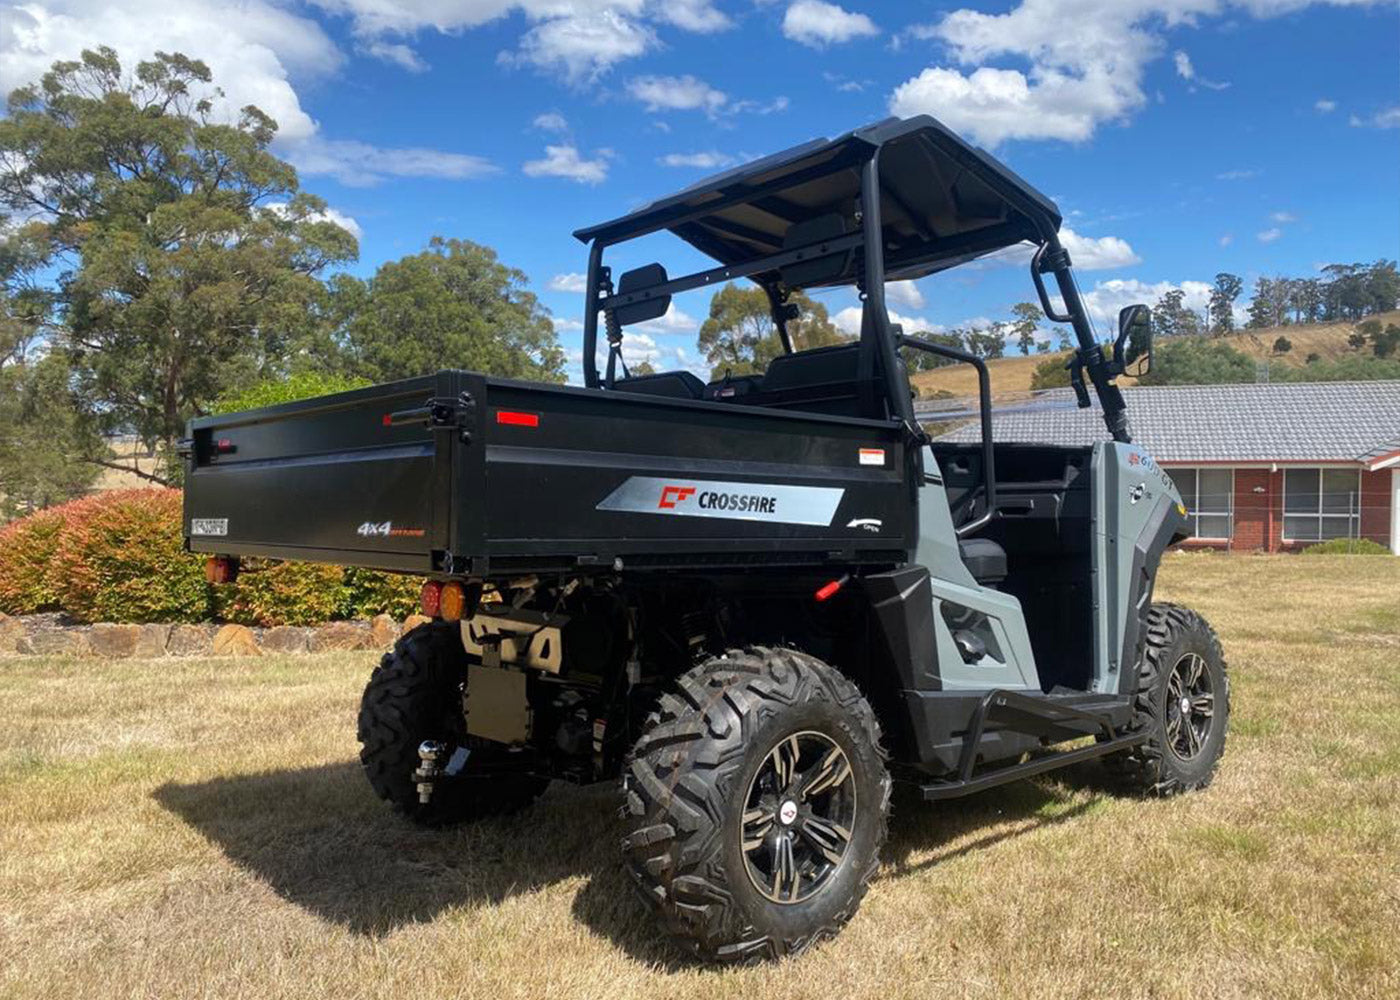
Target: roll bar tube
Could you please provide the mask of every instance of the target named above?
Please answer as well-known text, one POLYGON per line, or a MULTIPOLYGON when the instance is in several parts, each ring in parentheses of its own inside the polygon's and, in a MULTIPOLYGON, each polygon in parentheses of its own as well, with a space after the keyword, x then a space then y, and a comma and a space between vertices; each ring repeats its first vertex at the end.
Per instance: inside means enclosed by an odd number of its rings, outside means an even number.
POLYGON ((960 538, 980 529, 992 520, 997 508, 997 498, 990 376, 985 360, 967 351, 902 335, 897 338, 899 347, 908 347, 959 362, 972 365, 977 370, 979 390, 979 409, 981 422, 982 484, 986 498, 986 509, 982 515, 956 528, 956 533, 960 538))

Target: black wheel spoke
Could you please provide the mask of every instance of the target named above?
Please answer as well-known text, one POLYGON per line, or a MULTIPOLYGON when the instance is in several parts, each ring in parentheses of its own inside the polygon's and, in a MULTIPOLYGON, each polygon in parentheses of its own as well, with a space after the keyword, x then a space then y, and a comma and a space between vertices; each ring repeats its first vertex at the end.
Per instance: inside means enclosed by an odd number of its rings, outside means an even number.
POLYGON ((855 781, 850 761, 842 748, 822 732, 806 731, 786 736, 768 753, 751 781, 741 820, 741 846, 752 884, 768 899, 783 904, 800 902, 824 888, 847 855, 855 822, 855 781))
POLYGON ((1202 752, 1211 734, 1215 712, 1215 697, 1210 672, 1203 656, 1195 652, 1182 655, 1173 667, 1166 684, 1165 727, 1166 743, 1180 760, 1191 761, 1202 752))

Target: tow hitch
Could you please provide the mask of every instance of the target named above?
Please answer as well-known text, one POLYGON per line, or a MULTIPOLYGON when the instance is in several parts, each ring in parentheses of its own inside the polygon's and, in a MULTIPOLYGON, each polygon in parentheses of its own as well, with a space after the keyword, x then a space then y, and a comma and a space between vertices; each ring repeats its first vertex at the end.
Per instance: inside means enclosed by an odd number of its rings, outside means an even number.
POLYGON ((425 805, 430 802, 436 782, 443 778, 452 778, 459 774, 465 766, 470 753, 468 748, 460 746, 456 747, 444 765, 442 761, 446 753, 446 746, 439 741, 428 740, 422 742, 418 749, 420 760, 419 767, 413 772, 420 803, 425 805))

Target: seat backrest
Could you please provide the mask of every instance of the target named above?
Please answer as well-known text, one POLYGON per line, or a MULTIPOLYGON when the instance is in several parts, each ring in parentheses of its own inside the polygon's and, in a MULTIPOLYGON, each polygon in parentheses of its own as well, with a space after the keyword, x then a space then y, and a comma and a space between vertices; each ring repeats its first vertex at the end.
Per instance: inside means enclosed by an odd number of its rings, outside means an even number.
POLYGON ((615 380, 612 388, 616 391, 627 392, 667 397, 699 400, 704 396, 705 384, 694 374, 685 370, 675 371, 635 376, 615 380))

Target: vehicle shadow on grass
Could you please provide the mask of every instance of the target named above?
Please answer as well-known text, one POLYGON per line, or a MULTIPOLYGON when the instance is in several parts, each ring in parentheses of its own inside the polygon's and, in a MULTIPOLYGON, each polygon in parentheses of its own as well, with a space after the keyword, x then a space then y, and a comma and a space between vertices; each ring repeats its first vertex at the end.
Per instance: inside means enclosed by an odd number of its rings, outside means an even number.
MULTIPOLYGON (((667 971, 693 967, 693 959, 661 935, 618 861, 617 790, 610 784, 581 789, 556 782, 536 804, 518 815, 452 829, 422 830, 393 814, 369 792, 357 762, 348 762, 160 786, 153 794, 159 803, 214 843, 232 862, 264 881, 285 900, 367 937, 385 935, 405 925, 433 920, 446 910, 487 906, 572 878, 586 879, 571 908, 576 919, 632 957, 667 971)), ((956 857, 981 851, 1044 826, 1072 821, 1093 805, 1097 797, 1075 802, 1072 792, 1054 784, 1022 782, 955 802, 927 804, 907 792, 897 795, 880 879, 907 877, 956 857), (966 839, 978 830, 991 828, 985 836, 966 839)), ((1075 781, 1070 771, 1069 787, 1098 784, 1095 780, 1075 781)))

